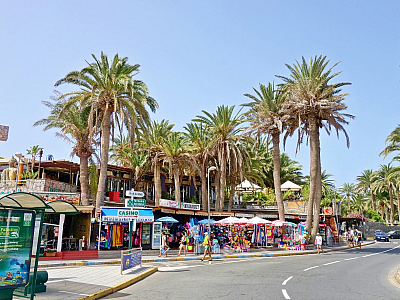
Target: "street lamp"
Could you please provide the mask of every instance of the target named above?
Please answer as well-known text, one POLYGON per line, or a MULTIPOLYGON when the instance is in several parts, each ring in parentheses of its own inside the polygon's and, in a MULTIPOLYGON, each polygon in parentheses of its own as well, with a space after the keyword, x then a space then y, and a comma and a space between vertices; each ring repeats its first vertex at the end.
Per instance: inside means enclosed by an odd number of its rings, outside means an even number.
POLYGON ((210 171, 212 171, 216 170, 216 167, 214 166, 212 166, 208 168, 208 177, 207 175, 208 181, 208 213, 208 232, 210 237, 211 237, 211 233, 210 218, 210 171))
POLYGON ((17 168, 16 177, 15 188, 15 192, 17 192, 17 188, 19 175, 19 167, 21 159, 24 157, 21 153, 15 153, 14 156, 17 157, 18 157, 18 161, 17 168))

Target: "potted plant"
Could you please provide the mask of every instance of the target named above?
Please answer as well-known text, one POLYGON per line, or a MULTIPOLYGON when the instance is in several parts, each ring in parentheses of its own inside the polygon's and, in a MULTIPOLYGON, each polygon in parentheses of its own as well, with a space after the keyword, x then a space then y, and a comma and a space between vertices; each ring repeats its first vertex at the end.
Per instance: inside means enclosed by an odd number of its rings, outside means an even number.
POLYGON ((45 251, 45 256, 48 257, 55 257, 56 255, 56 249, 48 248, 46 248, 45 251))

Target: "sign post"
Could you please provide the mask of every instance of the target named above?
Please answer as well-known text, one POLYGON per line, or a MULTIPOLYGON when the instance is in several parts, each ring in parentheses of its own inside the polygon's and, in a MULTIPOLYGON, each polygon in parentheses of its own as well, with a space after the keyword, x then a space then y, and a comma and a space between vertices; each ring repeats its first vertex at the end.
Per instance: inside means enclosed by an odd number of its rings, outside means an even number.
POLYGON ((136 198, 140 198, 144 197, 144 193, 139 191, 136 191, 133 189, 126 192, 126 196, 132 198, 126 198, 125 201, 125 207, 145 207, 145 199, 134 199, 136 198))

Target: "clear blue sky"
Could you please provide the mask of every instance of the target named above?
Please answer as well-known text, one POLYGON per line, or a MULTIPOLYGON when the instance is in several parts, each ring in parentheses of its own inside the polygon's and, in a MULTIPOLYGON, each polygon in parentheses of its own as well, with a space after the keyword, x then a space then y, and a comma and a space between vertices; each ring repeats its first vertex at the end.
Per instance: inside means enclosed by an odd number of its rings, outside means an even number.
MULTIPOLYGON (((147 83, 151 94, 159 102, 160 108, 152 118, 160 120, 164 118, 175 124, 178 130, 203 110, 214 112, 218 105, 239 105, 247 101, 243 94, 252 92, 251 88, 276 80, 275 75, 289 75, 285 63, 292 64, 302 56, 327 55, 332 63, 342 61, 336 69, 343 72, 337 80, 352 82, 351 86, 346 87, 348 112, 357 116, 347 128, 352 146, 347 150, 344 137, 329 136, 322 132, 321 141, 322 168, 333 174, 338 186, 345 182, 352 182, 361 171, 369 168, 376 169, 383 163, 389 163, 379 156, 387 136, 400 122, 399 110, 400 86, 400 1, 212 1, 99 1, 2 1, 0 13, 0 50, 1 124, 10 126, 9 141, 0 143, 0 156, 7 157, 37 144, 43 147, 45 155, 51 154, 57 159, 69 159, 70 145, 54 136, 54 132, 42 132, 42 128, 31 126, 35 121, 48 115, 48 110, 40 102, 48 99, 54 89, 54 83, 70 71, 85 68, 85 60, 91 60, 91 54, 99 55, 102 50, 111 57, 116 53, 129 57, 129 62, 141 64, 140 74, 136 77, 147 83)), ((287 143, 286 152, 303 165, 303 170, 306 175, 309 169, 309 149, 305 144, 295 158, 295 138, 287 143)))

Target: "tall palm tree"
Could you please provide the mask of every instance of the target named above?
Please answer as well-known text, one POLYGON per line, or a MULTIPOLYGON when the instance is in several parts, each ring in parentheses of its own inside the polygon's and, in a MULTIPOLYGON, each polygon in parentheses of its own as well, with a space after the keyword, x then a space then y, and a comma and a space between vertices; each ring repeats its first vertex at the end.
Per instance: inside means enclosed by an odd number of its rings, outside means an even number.
POLYGON ((36 157, 42 148, 39 147, 39 145, 35 145, 33 146, 32 146, 28 149, 26 149, 27 153, 27 155, 31 155, 32 157, 32 163, 31 161, 32 167, 32 173, 33 171, 36 157))
POLYGON ((385 158, 390 154, 394 152, 400 152, 400 123, 389 135, 386 139, 385 144, 386 142, 386 146, 384 149, 380 154, 380 156, 384 156, 385 158))
POLYGON ((280 135, 284 129, 285 125, 285 115, 283 111, 283 104, 285 100, 284 95, 280 90, 276 89, 272 83, 270 83, 266 86, 260 83, 260 91, 254 88, 253 89, 256 95, 246 94, 244 95, 253 101, 242 105, 250 108, 249 111, 244 114, 250 124, 247 130, 248 131, 257 135, 266 135, 271 136, 273 147, 273 173, 275 193, 279 217, 280 220, 285 220, 284 206, 281 189, 280 158, 280 149, 279 145, 280 141, 280 135))
POLYGON ((348 214, 352 213, 351 212, 351 202, 353 201, 357 194, 355 185, 352 183, 344 183, 342 187, 340 189, 341 194, 345 196, 347 198, 348 202, 348 214))
POLYGON ((211 139, 210 134, 202 123, 189 123, 184 126, 186 138, 190 141, 189 151, 194 159, 199 170, 201 183, 201 201, 203 210, 207 210, 209 201, 207 191, 207 179, 206 175, 208 163, 210 158, 210 151, 211 139))
POLYGON ((311 229, 312 221, 314 224, 312 231, 312 240, 318 231, 319 223, 320 205, 322 193, 321 180, 320 137, 320 128, 325 128, 328 134, 334 129, 338 135, 341 130, 344 134, 349 148, 349 138, 343 126, 348 124, 347 118, 351 119, 355 117, 342 111, 347 110, 347 105, 343 102, 347 94, 341 92, 341 87, 351 83, 330 83, 340 72, 333 73, 333 69, 338 63, 328 68, 329 61, 325 56, 320 56, 316 56, 308 61, 303 57, 301 62, 296 61, 292 66, 286 64, 290 72, 290 77, 278 76, 284 81, 283 88, 286 94, 285 112, 292 117, 292 121, 285 136, 293 135, 296 130, 298 131, 298 148, 302 142, 304 135, 308 135, 310 148, 310 196, 307 217, 307 232, 311 229))
POLYGON ((159 207, 159 201, 161 198, 162 193, 161 188, 161 167, 162 163, 161 152, 161 146, 165 138, 170 134, 174 124, 170 124, 168 120, 163 120, 159 121, 153 121, 149 126, 145 126, 141 127, 140 132, 140 139, 143 144, 142 148, 147 150, 149 154, 152 165, 154 177, 154 183, 155 205, 159 207))
POLYGON ((386 165, 381 165, 379 170, 375 173, 378 179, 374 182, 373 189, 376 191, 380 192, 385 191, 389 193, 390 207, 390 224, 394 225, 393 224, 394 216, 394 207, 393 192, 393 188, 395 184, 394 176, 393 175, 395 172, 398 173, 398 169, 391 167, 390 163, 386 165))
POLYGON ((182 134, 177 132, 172 132, 165 138, 163 140, 160 146, 160 157, 164 162, 168 162, 170 173, 173 173, 175 189, 175 201, 179 202, 181 201, 180 186, 180 174, 185 165, 189 165, 194 166, 194 162, 191 156, 188 151, 189 140, 184 138, 182 134))
POLYGON ((99 182, 96 200, 96 209, 102 205, 106 188, 108 156, 111 128, 118 127, 121 129, 121 124, 125 124, 131 136, 131 141, 133 144, 136 125, 139 118, 149 120, 149 116, 145 106, 149 103, 151 103, 150 109, 156 109, 156 101, 149 97, 147 86, 141 81, 133 79, 134 75, 138 74, 140 65, 129 65, 127 56, 121 59, 117 53, 110 62, 105 54, 101 53, 101 59, 92 54, 94 61, 80 71, 73 71, 69 73, 63 78, 56 82, 55 87, 68 82, 77 86, 79 90, 68 93, 61 97, 72 96, 70 103, 76 102, 76 98, 81 99, 84 106, 90 105, 91 109, 89 123, 92 124, 95 117, 100 122, 101 130, 101 160, 99 182))
POLYGON ((360 176, 357 176, 357 179, 358 183, 356 187, 357 191, 367 193, 369 190, 371 195, 372 209, 376 211, 375 195, 373 191, 372 190, 372 186, 376 179, 376 173, 374 173, 372 169, 368 169, 363 171, 360 176))
POLYGON ((234 106, 231 107, 222 105, 218 107, 216 113, 210 113, 203 110, 204 116, 198 116, 191 121, 203 123, 210 132, 212 139, 210 149, 214 154, 218 162, 217 172, 219 180, 217 191, 216 211, 222 211, 223 209, 225 197, 225 189, 227 173, 227 159, 244 160, 240 157, 242 153, 239 148, 237 142, 239 134, 243 131, 242 127, 240 126, 243 122, 243 117, 239 112, 234 115, 234 106))
POLYGON ((46 101, 41 102, 50 109, 50 115, 34 123, 34 126, 44 125, 43 132, 54 128, 60 130, 55 135, 73 144, 71 156, 77 155, 80 160, 80 177, 79 177, 81 185, 81 200, 83 205, 89 205, 88 192, 89 179, 88 170, 88 160, 95 152, 95 148, 96 142, 93 135, 97 133, 94 128, 90 128, 89 122, 90 106, 82 106, 77 103, 65 107, 65 103, 58 101, 57 103, 46 101))

